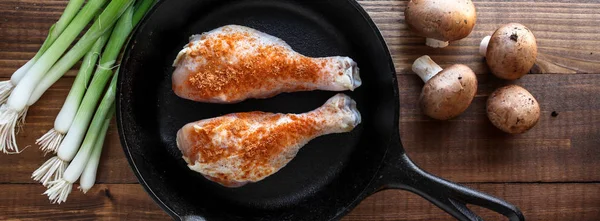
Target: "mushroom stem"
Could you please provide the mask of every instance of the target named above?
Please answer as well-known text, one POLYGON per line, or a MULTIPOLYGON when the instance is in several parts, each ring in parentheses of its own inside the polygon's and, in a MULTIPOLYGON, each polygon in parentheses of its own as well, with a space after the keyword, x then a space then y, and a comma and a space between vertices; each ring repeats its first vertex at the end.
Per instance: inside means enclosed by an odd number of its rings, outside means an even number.
POLYGON ((483 38, 480 44, 479 50, 479 54, 484 57, 486 57, 488 45, 490 41, 491 37, 492 36, 487 36, 483 38))
POLYGON ((449 42, 447 41, 441 41, 436 39, 430 38, 426 38, 426 45, 435 48, 443 48, 448 46, 449 44, 449 42))
POLYGON ((429 79, 430 79, 443 70, 440 66, 435 63, 429 56, 425 55, 424 55, 415 60, 412 66, 412 70, 425 82, 429 81, 429 79))

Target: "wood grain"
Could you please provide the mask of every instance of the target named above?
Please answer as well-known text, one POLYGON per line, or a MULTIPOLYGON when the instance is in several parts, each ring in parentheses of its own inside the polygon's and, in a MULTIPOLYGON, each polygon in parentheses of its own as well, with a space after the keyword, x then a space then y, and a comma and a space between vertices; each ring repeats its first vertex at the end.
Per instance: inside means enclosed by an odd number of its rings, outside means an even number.
POLYGON ((45 190, 41 185, 29 184, 23 184, 19 185, 11 184, 0 185, 0 189, 4 190, 0 192, 0 198, 4 201, 0 206, 0 220, 7 220, 11 219, 18 220, 169 220, 168 215, 164 212, 147 196, 142 187, 136 184, 98 184, 85 194, 75 188, 69 197, 68 202, 59 205, 50 204, 46 196, 39 194, 45 190))
POLYGON ((524 86, 535 96, 539 103, 542 111, 539 123, 529 132, 519 135, 509 135, 502 133, 489 122, 485 110, 485 105, 488 95, 494 90, 507 82, 497 80, 489 75, 479 75, 479 89, 473 102, 463 115, 453 120, 442 122, 430 119, 423 115, 417 105, 422 84, 416 75, 399 75, 401 99, 401 137, 408 154, 425 169, 435 174, 460 182, 531 182, 600 181, 600 170, 591 169, 600 166, 600 116, 600 99, 595 98, 600 92, 600 75, 578 75, 529 75, 514 83, 524 86), (553 118, 552 111, 559 115, 553 118))
MULTIPOLYGON (((588 221, 597 221, 600 216, 600 199, 596 196, 600 194, 600 184, 468 184, 466 185, 498 196, 502 196, 507 200, 520 206, 527 220, 536 221, 563 221, 567 220, 588 221)), ((387 190, 374 194, 365 200, 347 216, 342 220, 349 221, 384 220, 454 220, 450 216, 420 197, 407 192, 394 190, 387 190)), ((485 220, 507 220, 503 217, 486 209, 471 206, 471 208, 485 220)))
MULTIPOLYGON (((436 175, 471 186, 501 197, 519 206, 524 212, 528 220, 600 220, 600 138, 600 60, 600 0, 521 0, 505 1, 501 0, 475 1, 478 18, 474 31, 469 37, 453 43, 446 49, 434 49, 424 46, 424 38, 414 35, 404 24, 404 10, 407 0, 364 0, 359 2, 366 9, 381 31, 390 49, 398 75, 401 104, 400 133, 406 150, 417 164, 436 175), (456 119, 445 122, 435 121, 422 115, 417 104, 419 94, 423 83, 409 70, 413 60, 426 53, 443 67, 456 63, 467 64, 478 74, 479 89, 473 103, 463 115, 456 119), (491 34, 499 25, 517 21, 531 28, 537 38, 540 55, 530 74, 515 82, 500 81, 490 75, 483 58, 477 54, 480 39, 491 34), (524 86, 539 100, 543 114, 538 125, 528 133, 511 136, 501 133, 490 124, 485 115, 485 103, 488 95, 497 88, 508 83, 514 83, 524 86)), ((30 179, 30 173, 47 159, 34 145, 18 156, 0 155, 0 219, 37 220, 41 219, 164 220, 169 218, 152 201, 138 184, 128 165, 120 146, 115 127, 112 123, 104 149, 96 186, 86 195, 74 191, 65 205, 51 205, 41 194, 45 189, 30 179)), ((48 28, 57 20, 66 5, 67 0, 2 0, 0 4, 0 80, 5 80, 20 66, 33 56, 45 38, 48 28)), ((388 190, 375 194, 364 201, 344 220, 452 220, 449 216, 419 197, 403 191, 388 190)), ((18 140, 21 147, 33 144, 35 139, 50 129, 74 78, 66 77, 57 82, 29 112, 28 121, 18 140)), ((485 219, 500 220, 500 216, 475 208, 485 219)), ((77 66, 66 75, 74 76, 77 66)))
POLYGON ((576 1, 562 2, 539 1, 535 2, 517 1, 504 2, 496 1, 475 1, 478 19, 473 31, 467 38, 452 43, 448 48, 440 49, 434 49, 424 46, 424 38, 417 36, 410 31, 404 23, 404 11, 407 1, 359 1, 372 17, 382 33, 387 42, 393 57, 397 72, 403 74, 411 74, 410 67, 413 61, 418 57, 425 54, 432 55, 433 60, 440 64, 449 64, 460 63, 470 66, 477 74, 484 74, 489 72, 478 52, 479 43, 484 36, 491 35, 496 28, 505 23, 518 22, 528 26, 534 33, 537 38, 540 54, 537 64, 540 68, 533 69, 534 73, 597 73, 600 68, 600 27, 594 24, 600 20, 600 1, 576 1))
MULTIPOLYGON (((59 205, 49 204, 46 197, 38 193, 44 190, 41 186, 33 184, 1 184, 0 198, 6 203, 0 204, 0 219, 35 220, 63 220, 67 219, 88 220, 166 220, 170 218, 147 196, 141 186, 134 184, 100 184, 96 186, 85 195, 79 191, 73 192, 66 203, 59 205)), ((600 216, 600 184, 466 184, 471 187, 504 197, 522 207, 528 220, 561 221, 567 220, 594 221, 600 216)), ((450 216, 420 197, 408 192, 395 190, 387 190, 375 194, 367 198, 347 216, 343 220, 347 221, 386 220, 453 220, 450 216)), ((500 216, 490 211, 478 208, 472 208, 486 220, 502 220, 500 216)))
MULTIPOLYGON (((546 0, 534 2, 522 1, 503 2, 499 1, 474 1, 478 17, 477 24, 469 37, 453 43, 446 49, 434 49, 424 46, 424 38, 415 35, 405 26, 403 11, 408 1, 393 1, 358 1, 369 13, 381 31, 389 46, 398 73, 411 74, 410 66, 417 57, 426 54, 432 55, 435 61, 441 64, 463 63, 469 66, 478 74, 484 74, 489 72, 481 56, 477 56, 479 43, 484 36, 489 35, 502 24, 512 22, 519 22, 529 27, 537 37, 540 55, 533 73, 597 73, 600 68, 600 26, 596 25, 600 18, 600 1, 584 0, 559 2, 546 0)), ((63 0, 44 1, 34 0, 19 1, 15 0, 3 0, 0 4, 0 77, 9 77, 13 71, 33 56, 45 38, 48 28, 57 20, 66 4, 63 0)), ((71 71, 68 75, 73 75, 77 72, 71 71)))

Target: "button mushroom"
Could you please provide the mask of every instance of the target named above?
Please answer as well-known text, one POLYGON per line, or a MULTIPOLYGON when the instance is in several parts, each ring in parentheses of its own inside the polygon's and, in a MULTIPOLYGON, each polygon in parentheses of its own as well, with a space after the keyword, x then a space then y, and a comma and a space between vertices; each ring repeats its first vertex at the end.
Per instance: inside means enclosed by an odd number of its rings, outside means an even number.
POLYGON ((434 1, 428 0, 411 0, 408 4, 405 10, 405 22, 407 26, 419 35, 426 38, 426 45, 436 48, 442 48, 448 46, 449 42, 461 39, 467 37, 471 32, 475 24, 476 18, 476 10, 471 0, 438 0, 434 1))
POLYGON ((516 85, 510 85, 498 89, 491 94, 487 102, 487 115, 493 125, 505 132, 513 134, 523 133, 535 126, 539 119, 540 115, 540 108, 536 99, 525 89, 516 85))
POLYGON ((512 80, 518 79, 528 73, 535 63, 537 55, 537 48, 536 39, 533 34, 528 28, 521 24, 515 23, 510 23, 499 28, 490 36, 485 37, 481 42, 479 51, 481 55, 486 57, 486 61, 492 73, 498 77, 503 79, 512 80))
POLYGON ((426 55, 416 59, 412 66, 412 70, 420 76, 425 83, 420 96, 420 106, 423 112, 429 117, 440 120, 447 120, 456 117, 465 111, 471 103, 477 90, 477 80, 473 71, 467 66, 460 64, 456 64, 443 69, 426 55))

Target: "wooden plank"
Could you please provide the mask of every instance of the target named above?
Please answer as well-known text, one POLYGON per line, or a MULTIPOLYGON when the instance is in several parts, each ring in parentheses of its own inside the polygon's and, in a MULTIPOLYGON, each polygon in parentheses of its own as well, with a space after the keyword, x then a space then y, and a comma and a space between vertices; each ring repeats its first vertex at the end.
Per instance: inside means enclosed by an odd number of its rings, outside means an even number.
POLYGON ((115 220, 169 220, 168 215, 156 205, 139 184, 98 184, 85 194, 75 188, 69 197, 67 202, 59 205, 50 203, 45 195, 41 195, 45 189, 43 186, 34 184, 5 184, 0 186, 3 191, 0 192, 0 198, 4 200, 0 206, 0 220, 7 220, 115 220))
MULTIPOLYGON (((600 184, 593 184, 469 184, 468 186, 499 196, 521 208, 527 220, 562 221, 567 220, 590 221, 597 221, 600 217, 600 199, 596 196, 600 195, 600 184)), ((392 220, 454 220, 440 209, 432 205, 425 200, 413 194, 407 192, 394 190, 387 190, 371 196, 365 200, 347 216, 343 220, 347 221, 392 220)), ((506 220, 501 216, 488 210, 477 207, 470 207, 485 220, 506 220)))
MULTIPOLYGON (((479 75, 480 86, 474 102, 466 112, 457 119, 441 122, 430 119, 421 114, 418 104, 418 95, 423 84, 416 75, 399 75, 401 107, 401 137, 406 150, 416 163, 433 173, 457 182, 560 182, 600 181, 600 161, 597 160, 600 155, 600 136, 600 99, 596 99, 595 95, 600 94, 600 74, 589 75, 529 75, 516 82, 531 91, 537 98, 542 110, 541 120, 537 126, 527 133, 513 136, 506 135, 493 127, 489 122, 485 114, 485 103, 488 95, 495 89, 505 83, 487 75, 479 75), (552 117, 552 112, 558 113, 558 117, 552 117)), ((53 121, 67 93, 73 78, 61 79, 35 106, 30 109, 24 131, 18 135, 18 141, 21 147, 33 144, 35 140, 53 126, 53 121)), ((113 123, 102 160, 98 182, 105 183, 136 183, 121 148, 116 130, 113 123)), ((0 161, 9 166, 0 167, 0 183, 31 183, 30 174, 50 156, 44 157, 35 145, 17 156, 0 154, 0 161)))
MULTIPOLYGON (((73 192, 66 203, 59 205, 49 204, 45 196, 40 194, 44 189, 41 185, 29 184, 1 184, 0 198, 5 202, 0 207, 0 219, 36 220, 43 219, 48 220, 83 219, 106 220, 111 219, 124 220, 164 220, 168 219, 167 215, 155 204, 138 184, 100 184, 94 187, 85 195, 78 191, 73 192)), ((586 184, 468 184, 470 186, 504 198, 520 207, 528 220, 562 221, 563 220, 594 221, 600 219, 600 199, 596 196, 600 195, 600 183, 588 183, 586 184)), ((404 191, 392 190, 387 190, 375 194, 367 198, 347 216, 343 220, 349 221, 358 220, 364 221, 371 220, 453 220, 450 216, 420 197, 404 191)), ((473 209, 486 220, 501 220, 499 216, 492 212, 477 208, 473 209)))
POLYGON ((393 57, 397 72, 403 74, 411 74, 410 66, 417 57, 427 54, 432 56, 433 60, 442 65, 460 63, 470 66, 477 74, 484 74, 489 72, 482 57, 478 55, 479 43, 484 36, 491 35, 496 28, 505 23, 518 22, 528 26, 534 33, 537 39, 540 55, 532 72, 537 73, 598 73, 600 66, 600 27, 592 24, 600 19, 600 2, 587 0, 560 3, 552 1, 512 1, 508 2, 490 1, 475 1, 478 19, 477 23, 472 33, 466 38, 453 43, 449 47, 442 49, 435 49, 424 46, 424 38, 417 36, 408 29, 404 22, 404 11, 407 1, 359 1, 372 17, 386 40, 393 57))
MULTIPOLYGON (((524 1, 500 2, 496 1, 474 1, 478 11, 477 25, 469 37, 453 43, 450 47, 443 49, 432 49, 423 45, 424 39, 415 35, 405 26, 403 14, 407 1, 359 1, 372 17, 386 39, 395 63, 397 72, 403 74, 411 74, 410 66, 417 57, 426 54, 431 55, 435 61, 443 65, 461 63, 468 65, 478 74, 484 74, 489 72, 481 57, 477 54, 479 42, 484 36, 489 35, 501 24, 512 22, 520 22, 532 29, 538 40, 540 55, 536 66, 531 72, 538 73, 597 73, 600 68, 600 26, 595 25, 600 19, 600 2, 592 0, 580 0, 561 3, 550 0, 532 2, 524 1)), ((45 38, 48 28, 58 19, 67 0, 42 1, 32 0, 22 1, 8 0, 0 2, 0 73, 0 77, 7 77, 34 55, 45 38)), ((69 75, 77 73, 72 70, 69 75)))
POLYGON ((600 75, 579 75, 528 75, 515 83, 524 86, 537 98, 542 110, 540 122, 529 132, 519 135, 507 135, 495 128, 487 118, 485 106, 488 95, 494 90, 507 82, 499 80, 489 75, 479 75, 479 89, 473 103, 463 115, 451 121, 438 121, 428 118, 422 114, 418 106, 418 97, 423 84, 416 75, 399 75, 401 107, 401 137, 405 148, 414 161, 428 171, 446 178, 460 182, 517 182, 600 181, 600 171, 592 168, 599 168, 600 161, 596 160, 600 157, 600 99, 595 98, 600 92, 600 75), (552 112, 558 113, 556 117, 552 117, 552 112))

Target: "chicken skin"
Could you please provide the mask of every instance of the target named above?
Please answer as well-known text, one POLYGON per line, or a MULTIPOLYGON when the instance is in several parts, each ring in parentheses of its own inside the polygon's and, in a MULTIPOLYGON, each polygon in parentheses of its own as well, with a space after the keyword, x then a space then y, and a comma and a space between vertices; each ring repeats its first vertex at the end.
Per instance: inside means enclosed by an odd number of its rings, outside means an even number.
POLYGON ((356 107, 356 102, 344 94, 339 94, 329 99, 323 106, 312 111, 301 114, 285 114, 257 112, 236 113, 190 123, 181 128, 177 134, 177 144, 189 168, 204 175, 208 179, 227 187, 239 187, 251 182, 257 182, 277 172, 295 157, 298 151, 312 139, 327 134, 348 132, 354 129, 361 121, 361 117, 356 107))
POLYGON ((268 98, 284 92, 311 91, 315 90, 338 91, 353 90, 361 85, 357 64, 351 58, 338 56, 334 57, 312 58, 304 56, 296 52, 286 43, 278 38, 247 27, 235 25, 227 25, 205 33, 201 35, 192 36, 189 43, 179 53, 173 64, 175 70, 172 76, 172 88, 177 96, 194 101, 214 103, 235 103, 251 98, 268 98))

